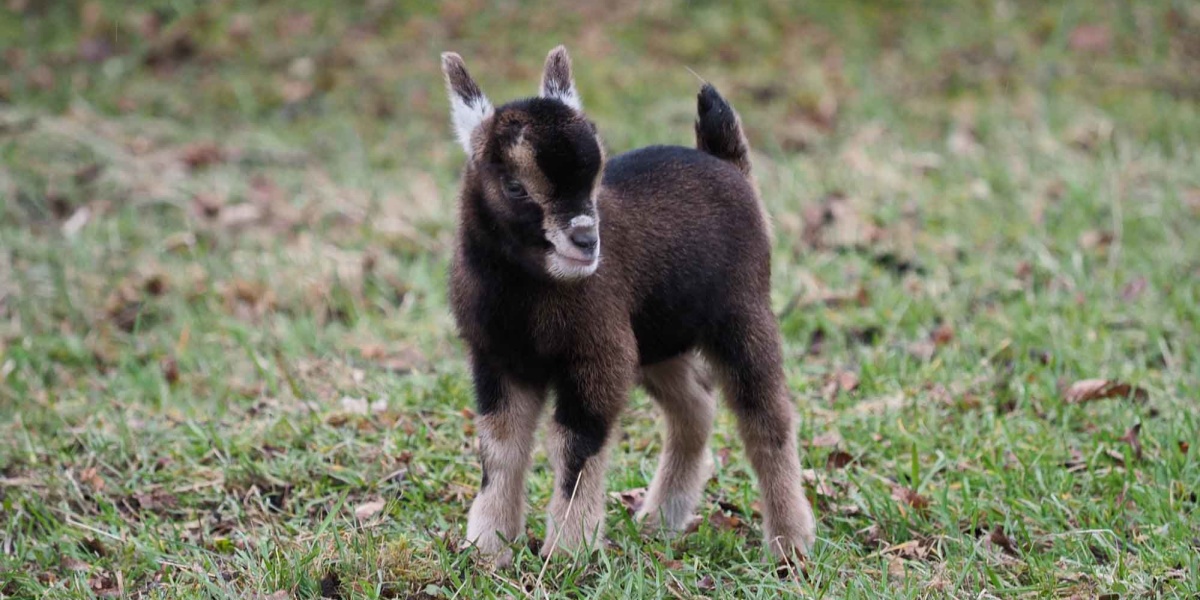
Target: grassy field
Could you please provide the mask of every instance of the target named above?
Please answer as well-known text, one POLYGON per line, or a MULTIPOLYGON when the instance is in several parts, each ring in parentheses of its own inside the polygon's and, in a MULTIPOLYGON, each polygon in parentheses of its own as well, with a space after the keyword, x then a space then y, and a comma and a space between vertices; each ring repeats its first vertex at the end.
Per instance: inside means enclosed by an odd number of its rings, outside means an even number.
POLYGON ((360 598, 1195 597, 1200 591, 1199 447, 1200 353, 1200 5, 1191 1, 789 2, 617 2, 606 8, 527 8, 516 2, 280 2, 157 0, 137 3, 7 0, 0 8, 0 530, 0 598, 360 598), (444 293, 461 151, 452 139, 437 53, 457 50, 495 102, 532 94, 547 50, 561 41, 572 50, 579 90, 611 153, 651 143, 690 144, 697 73, 715 83, 744 115, 765 200, 775 219, 774 287, 820 540, 804 568, 777 570, 763 557, 754 483, 728 412, 721 415, 713 442, 718 468, 702 502, 696 531, 674 540, 641 537, 627 511, 652 474, 660 442, 652 404, 639 391, 631 401, 609 479, 608 541, 592 556, 545 564, 536 556, 552 480, 541 451, 531 481, 530 529, 512 568, 493 571, 458 549, 480 473, 472 448, 472 392, 444 293))

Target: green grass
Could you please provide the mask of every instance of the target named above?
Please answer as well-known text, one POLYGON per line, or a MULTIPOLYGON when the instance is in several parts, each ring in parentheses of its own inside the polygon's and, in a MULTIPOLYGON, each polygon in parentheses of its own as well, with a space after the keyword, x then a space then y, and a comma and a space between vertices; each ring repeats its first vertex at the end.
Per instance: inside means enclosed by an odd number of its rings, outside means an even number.
MULTIPOLYGON (((1194 2, 623 2, 602 10, 467 2, 339 3, 164 0, 140 3, 8 2, 0 10, 0 454, 0 597, 317 598, 664 597, 1194 597, 1200 590, 1199 449, 1200 345, 1200 12, 1194 2), (582 99, 612 153, 651 143, 690 143, 696 81, 685 66, 716 83, 741 112, 756 150, 755 169, 775 226, 774 287, 821 541, 802 572, 777 570, 763 557, 754 483, 729 415, 722 414, 712 443, 720 465, 700 507, 700 528, 675 541, 642 537, 617 499, 608 504, 608 541, 592 556, 546 564, 524 548, 511 569, 486 569, 458 549, 480 472, 472 450, 472 393, 444 295, 461 153, 451 136, 437 55, 458 50, 494 102, 532 93, 546 50, 562 41, 571 49, 582 99), (1063 388, 1090 377, 1119 380, 1144 388, 1146 397, 1068 402, 1063 388)), ((639 391, 627 411, 608 482, 614 492, 647 485, 660 443, 651 403, 639 391)), ((530 539, 540 540, 552 478, 540 451, 530 483, 530 539)))

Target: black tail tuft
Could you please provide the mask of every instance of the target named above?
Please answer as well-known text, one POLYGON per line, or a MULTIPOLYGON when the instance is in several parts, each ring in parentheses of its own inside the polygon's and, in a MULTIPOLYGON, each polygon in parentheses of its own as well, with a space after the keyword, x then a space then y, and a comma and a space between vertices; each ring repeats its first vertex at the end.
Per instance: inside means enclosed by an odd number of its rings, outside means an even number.
POLYGON ((749 178, 750 172, 749 147, 741 127, 739 116, 711 84, 705 83, 698 94, 697 101, 698 116, 695 125, 697 149, 734 164, 749 178))

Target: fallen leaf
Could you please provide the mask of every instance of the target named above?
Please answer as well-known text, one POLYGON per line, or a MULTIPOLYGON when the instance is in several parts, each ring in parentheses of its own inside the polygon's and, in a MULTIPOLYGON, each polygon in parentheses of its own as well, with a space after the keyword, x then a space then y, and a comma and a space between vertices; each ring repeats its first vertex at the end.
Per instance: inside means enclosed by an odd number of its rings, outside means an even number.
POLYGON ((1018 556, 1018 551, 1015 545, 1000 526, 992 529, 989 535, 989 539, 990 543, 1001 548, 1005 552, 1013 556, 1018 556))
POLYGON ((645 486, 617 492, 611 492, 610 495, 618 501, 626 510, 628 514, 632 515, 638 512, 642 508, 647 490, 645 486))
POLYGON ((1127 383, 1105 379, 1087 379, 1074 382, 1063 392, 1065 402, 1072 404, 1080 404, 1099 399, 1118 398, 1126 398, 1131 397, 1137 401, 1142 402, 1148 399, 1148 394, 1143 388, 1132 386, 1127 383))
POLYGON ((1107 25, 1099 24, 1086 24, 1075 27, 1069 34, 1068 45, 1071 50, 1082 53, 1104 53, 1110 48, 1112 40, 1111 31, 1107 25))
POLYGON ((716 583, 714 579, 711 575, 704 575, 697 583, 697 589, 704 591, 712 591, 716 589, 716 583))
POLYGON ((360 521, 369 519, 383 510, 387 503, 382 500, 373 500, 361 504, 356 507, 354 511, 355 517, 360 521))
POLYGON ((1097 250, 1102 251, 1108 248, 1115 239, 1113 232, 1105 230, 1104 231, 1090 230, 1082 233, 1079 237, 1078 242, 1081 247, 1088 250, 1097 250))
POLYGON ((857 374, 851 371, 842 370, 836 376, 836 380, 839 390, 846 392, 851 392, 857 388, 859 384, 859 379, 857 374))
POLYGON ((844 451, 836 450, 831 452, 826 461, 826 470, 835 470, 843 468, 852 463, 856 460, 854 456, 844 451))
POLYGON ((933 343, 937 346, 944 346, 952 342, 955 337, 955 331, 953 327, 946 323, 942 323, 935 328, 931 333, 930 338, 933 343))
POLYGON ((902 506, 909 506, 919 511, 927 509, 929 505, 929 500, 910 488, 898 485, 893 485, 891 497, 902 504, 902 506))
POLYGON ((136 503, 139 510, 154 511, 161 511, 176 507, 178 503, 178 497, 168 492, 162 491, 153 491, 155 492, 136 494, 133 498, 136 503))
POLYGON ((1178 447, 1181 453, 1186 455, 1190 449, 1190 445, 1188 441, 1179 440, 1178 443, 1178 447))
POLYGON ((710 514, 709 522, 712 527, 719 531, 735 531, 745 526, 744 522, 740 517, 735 514, 727 514, 724 510, 719 509, 710 514))
POLYGON ((906 559, 917 560, 923 559, 929 555, 930 547, 926 541, 921 539, 913 539, 886 548, 881 551, 881 554, 898 556, 906 559))
POLYGON ((95 491, 102 491, 105 486, 105 480, 99 475, 98 470, 94 467, 88 467, 81 471, 79 475, 80 481, 95 491))
POLYGON ((721 447, 716 452, 717 461, 720 467, 726 467, 729 463, 731 458, 732 450, 730 447, 721 447))
POLYGON ((63 556, 60 561, 63 568, 68 571, 79 572, 88 571, 91 567, 85 562, 70 556, 63 556))
POLYGON ((169 384, 174 385, 179 381, 180 374, 177 362, 174 358, 168 357, 160 361, 160 368, 164 378, 169 384))
POLYGON ((225 159, 225 153, 220 146, 213 142, 207 141, 188 143, 180 152, 180 160, 192 170, 202 169, 221 162, 225 159))
POLYGON ((104 557, 108 555, 108 549, 97 537, 86 537, 81 541, 80 546, 98 557, 104 557))

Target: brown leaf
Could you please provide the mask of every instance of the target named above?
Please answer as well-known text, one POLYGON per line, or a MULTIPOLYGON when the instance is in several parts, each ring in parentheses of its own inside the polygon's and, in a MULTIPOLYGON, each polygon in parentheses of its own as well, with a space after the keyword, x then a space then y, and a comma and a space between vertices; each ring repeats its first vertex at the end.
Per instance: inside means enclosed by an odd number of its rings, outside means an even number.
POLYGON ((1078 243, 1081 247, 1088 250, 1094 250, 1103 251, 1107 249, 1115 239, 1113 232, 1105 230, 1101 231, 1093 230, 1088 230, 1079 235, 1078 243))
POLYGON ((1064 400, 1071 404, 1080 404, 1095 400, 1113 398, 1125 398, 1132 397, 1135 401, 1143 402, 1148 399, 1148 394, 1143 388, 1132 386, 1127 383, 1105 379, 1087 379, 1074 382, 1063 392, 1064 400))
POLYGON ((642 508, 647 490, 645 486, 617 492, 611 492, 610 496, 616 499, 626 510, 628 514, 633 515, 642 508))
POLYGON ((893 485, 891 497, 902 504, 902 506, 909 506, 919 511, 927 509, 929 505, 929 500, 910 488, 898 485, 893 485))
POLYGON ((826 461, 826 470, 834 470, 843 468, 852 463, 856 460, 854 456, 846 452, 840 450, 836 450, 831 452, 826 461))
POLYGON ((383 510, 386 506, 386 502, 382 500, 373 500, 358 505, 354 510, 355 518, 361 521, 369 519, 383 510))
POLYGON ((955 331, 953 327, 946 323, 942 323, 935 328, 931 333, 930 338, 933 343, 937 346, 944 346, 952 342, 955 337, 955 331))
POLYGON ((704 575, 697 583, 697 589, 704 591, 712 591, 716 589, 716 583, 714 579, 711 575, 704 575))
POLYGON ((70 556, 62 556, 60 563, 63 568, 68 571, 81 572, 90 570, 90 565, 80 560, 70 556))
POLYGON ((881 551, 882 554, 899 556, 905 559, 914 560, 920 560, 926 558, 929 554, 931 549, 927 540, 917 539, 912 539, 886 548, 881 551))
POLYGON ((98 470, 94 467, 88 467, 81 471, 79 475, 80 481, 95 491, 102 491, 105 486, 105 480, 99 475, 98 470))
POLYGON ((180 374, 177 362, 173 357, 163 358, 160 362, 160 368, 164 378, 169 384, 173 385, 179 382, 180 374))
POLYGON ((1139 438, 1141 423, 1137 422, 1119 440, 1129 444, 1133 449, 1135 459, 1140 461, 1143 457, 1143 448, 1139 438))
POLYGON ((1018 556, 1018 550, 1013 542, 1005 533, 1001 527, 996 527, 991 530, 989 537, 990 543, 1001 548, 1005 552, 1013 556, 1018 556))
POLYGON ((202 169, 221 162, 225 160, 225 153, 220 146, 213 142, 208 141, 192 142, 185 146, 180 152, 180 160, 193 170, 202 169))
POLYGON ((718 509, 711 514, 709 518, 709 522, 712 527, 719 531, 735 531, 744 527, 745 523, 740 517, 735 514, 727 514, 722 510, 718 509))
POLYGON ((1190 443, 1181 439, 1178 443, 1178 447, 1181 453, 1186 455, 1190 448, 1190 443))
POLYGON ((837 373, 836 379, 838 387, 841 391, 847 392, 851 392, 857 388, 859 384, 859 378, 857 374, 851 371, 844 370, 837 373))
POLYGON ((178 503, 178 498, 173 494, 163 491, 153 491, 155 492, 135 494, 134 499, 139 510, 156 511, 161 511, 176 507, 178 503))
POLYGON ((1112 40, 1111 31, 1107 25, 1099 24, 1087 24, 1075 27, 1069 35, 1068 45, 1071 50, 1081 53, 1103 53, 1109 50, 1112 40))

